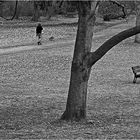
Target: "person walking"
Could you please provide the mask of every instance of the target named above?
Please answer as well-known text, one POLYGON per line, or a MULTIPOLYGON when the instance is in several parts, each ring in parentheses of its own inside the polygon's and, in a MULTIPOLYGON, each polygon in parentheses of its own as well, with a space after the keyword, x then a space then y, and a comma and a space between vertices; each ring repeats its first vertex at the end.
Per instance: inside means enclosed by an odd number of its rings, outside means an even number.
POLYGON ((38 43, 37 41, 38 45, 41 45, 42 32, 43 28, 41 24, 39 23, 37 27, 36 28, 36 35, 38 38, 38 43))

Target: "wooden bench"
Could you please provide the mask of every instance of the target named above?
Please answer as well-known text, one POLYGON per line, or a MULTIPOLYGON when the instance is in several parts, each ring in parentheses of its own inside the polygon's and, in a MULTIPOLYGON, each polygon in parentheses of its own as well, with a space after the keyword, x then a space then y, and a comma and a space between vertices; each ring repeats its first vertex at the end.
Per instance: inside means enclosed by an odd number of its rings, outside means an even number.
POLYGON ((133 83, 136 83, 137 78, 140 78, 140 66, 136 66, 132 67, 132 70, 134 74, 134 78, 133 83))

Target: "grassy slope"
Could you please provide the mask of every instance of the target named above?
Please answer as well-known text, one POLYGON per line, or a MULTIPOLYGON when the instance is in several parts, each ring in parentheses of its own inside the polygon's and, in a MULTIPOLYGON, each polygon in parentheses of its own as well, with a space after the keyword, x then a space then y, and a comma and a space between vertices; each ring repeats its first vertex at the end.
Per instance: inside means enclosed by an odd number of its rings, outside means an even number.
MULTIPOLYGON (((139 54, 139 45, 133 43, 133 38, 131 38, 118 45, 109 52, 93 68, 90 79, 88 91, 87 114, 88 122, 78 123, 67 123, 58 121, 65 108, 69 81, 71 60, 72 60, 73 45, 61 46, 63 45, 57 45, 57 47, 45 48, 38 50, 23 51, 18 53, 4 54, 0 56, 0 134, 0 138, 3 139, 26 138, 37 139, 41 138, 56 139, 71 139, 80 138, 86 139, 90 138, 95 139, 140 139, 140 112, 139 108, 140 104, 139 93, 139 81, 136 85, 132 83, 133 77, 131 66, 139 64, 140 57, 139 54)), ((130 24, 122 24, 96 33, 93 45, 94 46, 93 50, 108 38, 118 32, 131 26, 130 24)))

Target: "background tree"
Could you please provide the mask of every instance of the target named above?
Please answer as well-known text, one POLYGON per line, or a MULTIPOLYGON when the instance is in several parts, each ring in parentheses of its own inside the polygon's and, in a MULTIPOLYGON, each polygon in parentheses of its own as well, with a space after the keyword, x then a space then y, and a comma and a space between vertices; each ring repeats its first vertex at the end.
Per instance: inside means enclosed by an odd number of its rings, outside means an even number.
POLYGON ((22 4, 23 6, 25 2, 21 1, 18 0, 18 4, 16 13, 15 18, 15 19, 19 19, 21 12, 22 8, 22 4))
POLYGON ((0 18, 3 14, 2 6, 3 8, 2 3, 3 2, 0 2, 0 18))
POLYGON ((108 21, 112 19, 125 18, 127 17, 135 11, 135 6, 134 1, 125 1, 110 0, 106 1, 101 1, 99 5, 99 9, 98 11, 101 16, 102 16, 105 21, 108 21))
POLYGON ((47 15, 47 19, 49 19, 53 16, 55 15, 57 8, 58 10, 58 5, 59 1, 53 0, 51 1, 47 1, 45 2, 47 6, 46 11, 47 15))
POLYGON ((34 21, 38 21, 40 17, 40 2, 39 1, 35 1, 33 2, 34 8, 34 12, 32 20, 34 21))
POLYGON ((78 27, 76 39, 74 52, 71 69, 71 73, 70 82, 67 101, 66 108, 61 118, 61 119, 66 120, 78 120, 78 121, 86 118, 86 107, 87 93, 88 81, 89 79, 92 66, 100 59, 114 46, 123 40, 127 38, 136 34, 140 33, 140 26, 137 26, 133 28, 129 29, 118 34, 107 41, 102 45, 94 52, 91 52, 92 42, 93 33, 93 29, 95 22, 96 17, 95 14, 96 8, 98 4, 98 1, 75 1, 76 5, 77 4, 79 20, 78 21, 78 27))
MULTIPOLYGON (((103 17, 104 21, 110 21, 112 19, 117 19, 121 17, 124 17, 125 13, 124 15, 124 11, 123 11, 121 6, 117 6, 120 5, 122 5, 117 3, 116 5, 115 1, 103 1, 101 2, 100 3, 99 8, 99 12, 103 17)), ((124 10, 124 7, 123 8, 124 10)))
POLYGON ((128 16, 132 14, 135 14, 135 2, 132 0, 128 1, 119 1, 120 4, 124 6, 124 9, 127 17, 128 16))
MULTIPOLYGON (((58 7, 60 2, 62 1, 58 1, 54 0, 50 1, 49 0, 47 1, 35 1, 34 4, 34 11, 35 9, 36 13, 40 13, 40 9, 41 10, 45 11, 45 14, 44 14, 47 18, 48 19, 49 19, 53 16, 55 15, 56 11, 59 7, 58 7), (37 11, 37 7, 38 5, 38 9, 37 11)), ((36 20, 38 19, 34 20, 34 21, 38 21, 36 20)), ((35 19, 34 17, 33 19, 35 19)), ((34 15, 35 17, 35 14, 34 15)), ((38 18, 39 20, 39 17, 38 18)))
MULTIPOLYGON (((1 4, 1 7, 2 9, 1 9, 1 17, 7 20, 13 20, 15 17, 16 16, 17 8, 18 7, 18 0, 17 0, 14 2, 14 1, 1 1, 0 5, 1 4), (3 16, 3 13, 7 13, 6 10, 9 10, 10 9, 10 16, 11 16, 11 11, 14 11, 14 12, 11 18, 7 18, 5 16, 3 16), (14 7, 14 10, 13 10, 13 6, 12 5, 13 5, 13 3, 14 3, 15 7, 14 7), (5 9, 5 11, 3 12, 3 9, 5 9), (7 6, 7 5, 9 5, 7 6), (5 7, 4 7, 5 6, 5 7), (9 7, 8 6, 9 6, 9 7), (7 9, 8 8, 8 9, 7 9)), ((8 16, 8 15, 7 16, 8 16)))

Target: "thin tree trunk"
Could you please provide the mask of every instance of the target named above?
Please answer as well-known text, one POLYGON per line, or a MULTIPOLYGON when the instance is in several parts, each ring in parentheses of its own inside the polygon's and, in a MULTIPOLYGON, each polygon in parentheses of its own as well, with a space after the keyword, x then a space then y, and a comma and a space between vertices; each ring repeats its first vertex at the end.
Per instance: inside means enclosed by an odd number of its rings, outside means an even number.
POLYGON ((0 18, 3 14, 3 7, 1 3, 0 8, 0 18))
MULTIPOLYGON (((86 107, 87 93, 87 89, 89 77, 91 69, 91 67, 88 67, 87 62, 87 60, 85 56, 91 51, 92 41, 93 33, 93 29, 95 21, 95 16, 93 12, 88 5, 84 2, 80 2, 79 7, 79 15, 78 28, 75 46, 74 54, 72 64, 71 73, 71 77, 69 89, 67 102, 66 109, 64 113, 61 118, 61 119, 68 120, 78 120, 85 119, 86 117, 86 107), (91 15, 92 12, 92 17, 91 15)), ((93 2, 93 6, 95 9, 96 2, 93 2)))
POLYGON ((38 1, 34 1, 34 14, 32 20, 34 21, 38 21, 40 17, 39 8, 39 6, 38 1))
POLYGON ((20 4, 22 3, 18 2, 17 13, 16 11, 15 19, 19 19, 20 14, 21 10, 21 5, 20 4))
MULTIPOLYGON (((136 26, 140 26, 140 2, 135 2, 136 4, 136 26)), ((135 37, 135 41, 136 43, 140 43, 140 34, 137 34, 135 37)))

